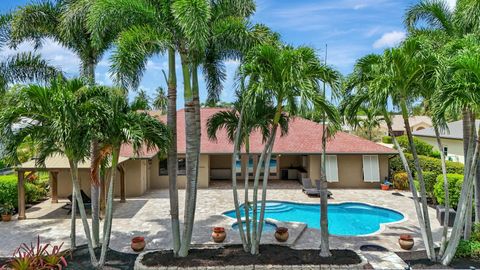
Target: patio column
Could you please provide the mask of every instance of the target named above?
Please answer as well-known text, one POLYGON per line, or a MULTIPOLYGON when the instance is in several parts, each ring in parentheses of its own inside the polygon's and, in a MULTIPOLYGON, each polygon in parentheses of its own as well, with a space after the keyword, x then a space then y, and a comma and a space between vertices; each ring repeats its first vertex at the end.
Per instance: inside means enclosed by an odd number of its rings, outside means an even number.
POLYGON ((58 203, 58 171, 52 171, 50 172, 51 178, 51 202, 54 203, 58 203))
POLYGON ((119 166, 117 167, 120 174, 120 197, 121 197, 120 201, 121 203, 125 203, 126 202, 125 185, 125 172, 122 166, 119 166))
POLYGON ((25 173, 23 170, 19 170, 18 173, 18 220, 22 220, 26 219, 25 210, 25 192, 24 179, 25 173))

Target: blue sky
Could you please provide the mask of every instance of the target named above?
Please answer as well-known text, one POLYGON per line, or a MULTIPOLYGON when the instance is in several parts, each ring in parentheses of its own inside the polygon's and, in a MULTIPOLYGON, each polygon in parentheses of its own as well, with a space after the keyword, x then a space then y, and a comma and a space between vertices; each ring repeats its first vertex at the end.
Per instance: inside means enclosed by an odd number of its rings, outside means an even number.
MULTIPOLYGON (((405 30, 402 24, 405 8, 418 1, 414 0, 272 0, 257 0, 257 11, 253 18, 253 22, 266 24, 275 31, 280 33, 284 42, 294 45, 306 45, 316 48, 320 56, 324 56, 325 44, 328 44, 328 62, 344 74, 351 72, 355 60, 369 53, 380 53, 385 48, 395 46, 405 37, 405 30)), ((39 52, 54 65, 60 67, 71 76, 78 75, 79 60, 74 54, 52 41, 47 40, 39 52)), ((166 59, 160 55, 148 61, 147 70, 142 81, 141 86, 152 98, 157 86, 166 86, 161 71, 167 67, 166 59)), ((226 64, 228 71, 228 76, 221 99, 225 101, 234 101, 233 77, 238 64, 229 60, 226 64)), ((97 83, 108 85, 112 84, 109 72, 109 53, 99 64, 96 71, 97 83)), ((9 0, 0 2, 0 12, 6 12, 31 1, 23 0, 9 0)), ((183 108, 183 83, 180 75, 178 78, 178 106, 183 108)), ((206 97, 203 81, 201 87, 201 98, 203 102, 206 97)), ((2 58, 12 53, 10 49, 0 52, 2 58)), ((19 50, 31 50, 30 44, 23 44, 19 50)), ((452 7, 456 0, 446 0, 452 7)))

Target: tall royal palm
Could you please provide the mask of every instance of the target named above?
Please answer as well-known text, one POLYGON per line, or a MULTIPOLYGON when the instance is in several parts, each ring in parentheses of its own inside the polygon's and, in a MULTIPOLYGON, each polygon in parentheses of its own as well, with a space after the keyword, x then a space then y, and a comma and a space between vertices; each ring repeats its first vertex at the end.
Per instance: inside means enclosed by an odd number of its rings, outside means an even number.
MULTIPOLYGON (((264 217, 270 162, 273 147, 280 119, 283 113, 288 113, 290 117, 297 115, 301 111, 311 109, 324 112, 329 121, 329 127, 339 126, 339 119, 338 112, 330 103, 326 101, 321 93, 320 83, 324 82, 337 89, 340 75, 335 71, 320 62, 313 49, 306 47, 295 48, 279 44, 274 45, 260 45, 251 50, 246 56, 244 62, 240 68, 240 75, 248 80, 247 93, 244 99, 250 104, 254 104, 255 99, 259 97, 267 97, 266 104, 271 104, 275 109, 273 120, 270 127, 270 135, 260 156, 255 175, 253 196, 252 237, 252 253, 257 254, 262 233, 264 217), (257 220, 258 187, 261 170, 263 173, 262 194, 259 219, 257 220)), ((328 228, 322 228, 322 255, 329 255, 328 238, 328 228)), ((326 211, 320 214, 326 216, 326 211)))
MULTIPOLYGON (((114 36, 110 34, 104 36, 94 44, 92 37, 86 26, 86 17, 89 11, 90 5, 95 1, 89 0, 53 1, 44 0, 28 4, 20 7, 11 14, 10 31, 10 44, 15 47, 25 41, 33 41, 36 47, 40 47, 45 39, 50 39, 55 41, 76 54, 80 60, 80 75, 86 79, 91 86, 95 83, 95 69, 98 63, 106 51, 111 45, 114 36)), ((96 138, 93 138, 90 148, 92 204, 92 224, 94 244, 96 247, 99 243, 99 208, 100 194, 99 163, 100 147, 97 142, 96 138)))

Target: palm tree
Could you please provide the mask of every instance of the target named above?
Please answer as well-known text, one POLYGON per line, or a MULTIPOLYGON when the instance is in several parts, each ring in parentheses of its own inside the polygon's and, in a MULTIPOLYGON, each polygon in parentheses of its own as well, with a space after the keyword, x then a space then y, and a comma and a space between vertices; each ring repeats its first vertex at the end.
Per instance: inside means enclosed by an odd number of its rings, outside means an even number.
MULTIPOLYGON (((275 113, 270 128, 270 135, 260 156, 255 175, 253 197, 253 229, 251 254, 257 254, 262 232, 263 226, 270 159, 281 115, 286 112, 291 116, 298 115, 301 110, 312 109, 324 112, 330 123, 330 127, 339 126, 339 118, 337 110, 322 97, 319 83, 323 81, 334 88, 338 87, 339 74, 319 61, 313 49, 306 47, 295 48, 281 45, 259 45, 247 53, 244 64, 240 67, 240 73, 242 77, 248 79, 249 82, 245 99, 251 105, 259 97, 267 97, 266 102, 275 108, 275 113), (258 184, 263 165, 264 171, 260 212, 260 217, 257 223, 258 184), (295 65, 295 69, 290 68, 295 65)), ((328 253, 328 239, 322 239, 322 249, 328 253)))
MULTIPOLYGON (((55 1, 41 0, 43 1, 28 4, 21 7, 16 10, 11 14, 10 29, 10 44, 14 47, 25 41, 33 41, 36 48, 40 47, 44 39, 48 38, 57 42, 66 48, 74 52, 79 58, 81 62, 80 67, 80 75, 87 80, 90 85, 95 84, 95 70, 96 66, 113 41, 114 35, 109 33, 94 41, 86 25, 86 18, 91 6, 95 1, 89 0, 55 1)), ((92 224, 94 244, 96 247, 99 243, 99 213, 100 209, 99 204, 100 195, 99 172, 99 157, 101 147, 98 145, 97 138, 93 138, 90 149, 92 206, 92 224)))
POLYGON ((106 215, 104 225, 103 237, 101 253, 97 267, 101 268, 105 265, 106 253, 110 241, 113 213, 114 184, 116 175, 116 170, 119 160, 120 149, 123 144, 131 144, 135 152, 141 149, 151 150, 155 148, 159 150, 159 155, 164 155, 170 145, 170 134, 168 127, 146 113, 138 113, 136 108, 128 104, 127 97, 122 89, 113 89, 105 87, 97 87, 89 92, 91 93, 87 93, 85 99, 94 105, 96 101, 100 100, 98 108, 106 110, 105 118, 97 121, 104 123, 104 130, 102 136, 101 144, 110 150, 112 159, 111 164, 110 180, 108 186, 106 215), (93 94, 93 98, 89 96, 93 94))
POLYGON ((137 94, 132 102, 131 106, 133 110, 141 110, 146 111, 151 109, 150 103, 149 101, 149 97, 146 92, 145 90, 139 90, 137 94))
POLYGON ((156 91, 156 95, 153 102, 153 108, 159 111, 162 115, 166 114, 168 107, 168 97, 165 92, 164 88, 160 87, 158 87, 156 91))
POLYGON ((235 51, 227 50, 220 45, 224 44, 235 45, 243 44, 246 42, 232 42, 236 36, 248 29, 246 23, 239 25, 239 17, 245 18, 253 12, 251 1, 220 1, 212 2, 204 0, 188 1, 189 0, 169 1, 156 4, 149 1, 138 1, 124 2, 101 0, 94 3, 88 22, 93 35, 100 38, 108 33, 118 34, 117 46, 112 57, 114 73, 118 82, 123 86, 135 88, 145 69, 148 57, 168 51, 169 77, 169 106, 167 118, 168 125, 173 132, 173 140, 176 140, 176 86, 175 53, 179 52, 181 61, 184 86, 184 92, 187 141, 187 193, 184 230, 182 240, 180 236, 178 212, 178 191, 176 183, 176 141, 171 142, 173 146, 168 155, 169 173, 169 183, 174 255, 187 256, 192 234, 195 208, 200 138, 199 107, 198 68, 202 63, 208 78, 216 78, 206 85, 210 88, 219 90, 218 83, 221 82, 222 60, 233 55, 235 51), (210 57, 203 57, 208 49, 210 57), (215 50, 210 49, 216 44, 215 50))
MULTIPOLYGON (((17 161, 16 150, 26 137, 30 137, 35 143, 38 150, 38 163, 41 167, 47 157, 60 153, 68 159, 70 166, 73 189, 73 196, 77 199, 72 201, 72 216, 76 214, 77 202, 82 220, 92 264, 96 262, 90 230, 80 190, 78 178, 78 163, 87 157, 90 138, 85 112, 76 96, 84 86, 83 82, 77 79, 66 81, 57 78, 47 86, 30 85, 21 88, 17 91, 8 94, 8 107, 0 113, 0 124, 2 132, 2 137, 6 138, 6 153, 10 160, 17 161), (23 118, 31 119, 30 124, 15 132, 11 127, 23 118)), ((72 224, 71 242, 75 244, 75 228, 72 224)))
POLYGON ((359 111, 359 115, 355 118, 353 120, 350 124, 355 128, 361 129, 361 131, 366 133, 366 138, 371 141, 374 141, 373 133, 375 129, 379 127, 383 119, 378 111, 375 110, 370 107, 363 106, 359 111))
MULTIPOLYGON (((263 142, 265 143, 269 137, 270 127, 274 118, 275 108, 269 106, 265 106, 264 100, 257 100, 257 104, 253 105, 243 103, 241 91, 232 109, 226 109, 218 112, 210 117, 207 121, 207 132, 210 140, 217 141, 216 133, 220 130, 225 129, 228 135, 228 139, 234 144, 234 149, 232 159, 232 168, 236 168, 240 149, 243 145, 247 156, 247 165, 252 159, 250 152, 250 137, 253 132, 258 131, 262 133, 263 142)), ((252 236, 250 232, 249 195, 248 196, 249 184, 249 176, 246 172, 244 186, 245 196, 243 205, 246 229, 246 234, 243 230, 243 226, 239 226, 240 237, 245 251, 249 252, 251 249, 252 236)), ((242 224, 237 188, 237 173, 235 169, 232 169, 232 182, 235 210, 238 224, 242 224)), ((284 135, 288 133, 288 115, 282 114, 279 124, 281 130, 281 134, 284 135)))
MULTIPOLYGON (((445 44, 450 41, 460 38, 470 34, 476 34, 480 28, 480 22, 478 18, 480 15, 480 5, 474 0, 457 1, 455 8, 451 9, 444 0, 423 0, 407 9, 404 22, 410 32, 424 32, 439 31, 444 34, 443 43, 445 44)), ((473 113, 465 108, 460 108, 463 118, 463 128, 464 156, 468 155, 471 129, 475 122, 471 122, 473 113)), ((480 223, 480 166, 477 165, 477 173, 475 189, 475 221, 480 223)), ((471 229, 471 223, 468 216, 467 225, 465 232, 465 236, 469 236, 471 229)))

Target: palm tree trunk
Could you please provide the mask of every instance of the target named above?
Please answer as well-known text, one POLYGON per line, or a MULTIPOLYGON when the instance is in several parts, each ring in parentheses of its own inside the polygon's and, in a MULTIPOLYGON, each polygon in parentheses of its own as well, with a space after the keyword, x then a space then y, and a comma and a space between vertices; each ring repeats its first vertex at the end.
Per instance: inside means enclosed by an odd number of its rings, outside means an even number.
POLYGON ((253 188, 252 214, 252 224, 251 247, 251 255, 257 255, 259 251, 259 242, 257 241, 258 227, 258 188, 260 176, 261 169, 263 165, 264 159, 269 147, 270 142, 267 142, 258 160, 256 168, 254 181, 253 188))
POLYGON ((190 64, 185 53, 181 53, 183 78, 184 78, 184 89, 185 111, 186 147, 186 171, 187 181, 185 195, 185 205, 184 226, 182 235, 181 246, 179 252, 179 257, 187 257, 192 236, 195 210, 197 183, 198 154, 199 140, 198 136, 196 111, 194 99, 194 94, 191 87, 190 64))
MULTIPOLYGON (((247 168, 245 173, 244 194, 244 212, 246 228, 246 235, 247 247, 250 251, 251 249, 251 232, 250 230, 251 226, 250 217, 249 210, 250 212, 249 205, 249 166, 251 158, 251 156, 249 150, 249 139, 248 137, 244 140, 246 140, 245 144, 245 148, 247 157, 247 168)), ((249 137, 249 134, 244 135, 249 137)))
POLYGON ((424 182, 423 174, 414 142, 409 121, 408 110, 405 101, 402 101, 401 104, 402 115, 404 120, 405 127, 408 139, 411 152, 414 160, 414 164, 420 186, 420 198, 422 203, 423 219, 425 224, 426 234, 425 245, 429 259, 432 261, 436 260, 430 221, 429 217, 427 200, 426 195, 425 180, 424 182))
POLYGON ((76 210, 77 206, 76 199, 76 190, 72 183, 72 194, 71 213, 71 224, 70 241, 70 245, 72 250, 76 248, 76 210))
MULTIPOLYGON (((387 125, 388 131, 392 138, 392 141, 395 147, 398 151, 401 160, 408 178, 410 190, 411 190, 416 213, 419 224, 420 230, 424 244, 427 238, 426 233, 426 229, 424 219, 420 205, 417 191, 415 187, 413 176, 409 165, 402 148, 400 146, 393 131, 390 119, 388 113, 384 110, 384 118, 387 125)), ((431 249, 426 249, 428 255, 431 249)))
MULTIPOLYGON (((270 169, 270 163, 273 147, 275 140, 278 124, 275 124, 275 119, 274 122, 269 140, 266 146, 268 150, 267 151, 267 155, 264 166, 264 173, 262 185, 262 195, 261 204, 260 217, 258 225, 257 239, 256 242, 259 246, 263 230, 265 211, 267 196, 267 191, 268 181, 270 169)), ((277 121, 276 123, 278 123, 278 119, 277 121)))
POLYGON ((177 155, 177 109, 176 105, 177 99, 177 83, 175 61, 175 51, 173 48, 169 48, 168 53, 169 72, 168 85, 168 103, 167 124, 172 134, 172 143, 168 151, 167 160, 167 167, 169 179, 169 187, 170 209, 172 232, 173 252, 175 257, 177 257, 181 245, 180 234, 179 209, 177 178, 177 164, 178 160, 177 155))
POLYGON ((322 137, 322 145, 321 176, 320 199, 320 213, 321 235, 321 240, 320 257, 330 257, 331 253, 329 247, 329 242, 328 219, 328 184, 326 176, 326 151, 327 129, 325 123, 325 119, 326 115, 324 113, 323 123, 322 130, 323 128, 322 137))
POLYGON ((442 167, 442 172, 444 184, 445 198, 444 206, 445 210, 444 223, 440 248, 437 258, 441 259, 444 253, 446 247, 448 234, 449 214, 450 210, 449 205, 449 187, 447 175, 445 155, 443 149, 443 145, 440 138, 440 133, 437 125, 434 123, 434 129, 438 147, 441 151, 440 152, 442 167))
POLYGON ((100 232, 99 234, 100 220, 99 216, 100 214, 100 173, 99 168, 98 161, 100 154, 99 144, 97 140, 92 140, 90 147, 90 174, 91 182, 90 180, 91 192, 91 200, 92 222, 92 234, 93 246, 95 247, 99 246, 100 242, 100 232))
POLYGON ((480 145, 478 142, 471 156, 472 151, 468 151, 468 156, 466 156, 466 161, 465 166, 469 168, 465 168, 465 172, 469 171, 464 177, 464 181, 462 185, 462 188, 458 204, 456 217, 455 218, 454 224, 448 244, 446 250, 442 259, 442 265, 449 265, 454 256, 460 240, 467 212, 468 201, 472 199, 472 190, 476 168, 478 162, 478 158, 480 145))
POLYGON ((98 268, 103 268, 104 264, 105 264, 107 251, 110 242, 111 234, 113 219, 113 214, 114 192, 114 185, 116 174, 119 158, 120 147, 116 146, 112 153, 112 162, 110 180, 108 191, 107 199, 106 214, 105 218, 103 236, 101 252, 100 258, 98 264, 98 268))
MULTIPOLYGON (((82 221, 87 242, 88 249, 92 265, 96 265, 97 261, 95 255, 90 232, 90 228, 88 222, 82 197, 80 192, 80 186, 78 180, 78 162, 69 159, 70 168, 71 170, 72 184, 75 190, 74 192, 77 201, 80 214, 82 221)), ((76 212, 76 208, 71 211, 76 212)), ((72 200, 73 202, 73 197, 72 200)))
MULTIPOLYGON (((468 120, 469 136, 469 140, 466 149, 470 156, 474 153, 470 152, 475 148, 476 143, 475 140, 476 136, 475 131, 475 120, 474 113, 470 110, 468 110, 468 120)), ((464 239, 469 241, 471 233, 472 229, 472 214, 473 200, 469 200, 468 202, 467 200, 467 210, 465 223, 464 234, 464 239)), ((473 186, 472 188, 474 192, 476 190, 475 185, 475 180, 473 180, 473 186)), ((465 148, 465 143, 464 146, 465 148)))
POLYGON ((234 147, 231 164, 232 170, 232 187, 234 203, 235 210, 237 221, 240 238, 245 252, 249 252, 248 248, 245 233, 244 235, 242 220, 239 203, 237 185, 236 166, 236 162, 240 148, 240 142, 242 131, 243 112, 243 107, 239 117, 236 132, 235 131, 234 147))

